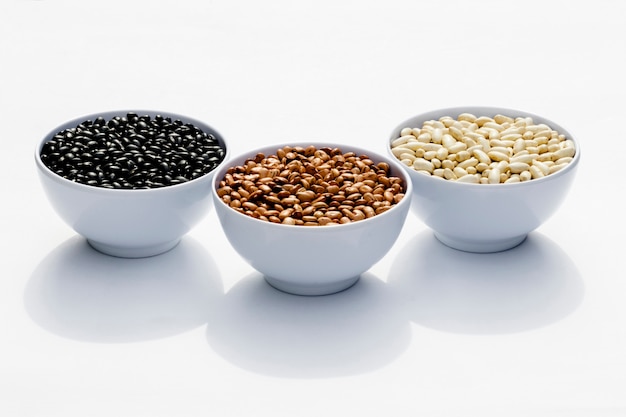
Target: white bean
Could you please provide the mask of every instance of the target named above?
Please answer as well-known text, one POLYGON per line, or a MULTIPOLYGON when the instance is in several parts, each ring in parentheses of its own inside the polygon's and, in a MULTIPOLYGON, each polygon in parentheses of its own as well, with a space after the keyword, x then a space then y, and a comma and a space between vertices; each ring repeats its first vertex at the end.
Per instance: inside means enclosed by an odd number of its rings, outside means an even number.
POLYGON ((554 152, 554 159, 560 159, 566 157, 573 157, 575 153, 575 149, 571 147, 566 147, 554 152))
POLYGON ((569 164, 566 163, 564 164, 555 164, 551 166, 550 166, 548 175, 552 174, 560 170, 569 164))
POLYGON ((420 134, 417 138, 417 139, 419 142, 428 143, 431 141, 431 134, 428 132, 422 132, 424 133, 420 133, 420 134))
POLYGON ((451 136, 457 140, 461 140, 463 137, 463 135, 462 130, 454 126, 450 126, 448 129, 451 136))
POLYGON ((482 135, 474 131, 467 131, 463 133, 466 135, 465 136, 477 142, 478 142, 482 139, 484 139, 486 138, 482 135))
POLYGON ((443 160, 442 161, 442 166, 443 168, 447 168, 451 170, 456 166, 455 162, 451 160, 447 159, 443 160))
POLYGON ((400 155, 405 152, 405 150, 404 148, 396 147, 394 148, 392 148, 391 151, 396 158, 400 159, 400 155))
POLYGON ((472 123, 476 121, 477 117, 474 115, 470 113, 462 113, 458 115, 457 119, 460 121, 465 121, 472 122, 472 123))
POLYGON ((497 152, 510 156, 512 155, 512 148, 508 147, 498 146, 493 146, 490 148, 490 152, 492 151, 497 152))
POLYGON ((569 163, 574 159, 571 157, 563 157, 565 158, 556 159, 558 160, 554 161, 557 165, 566 163, 565 164, 569 163))
POLYGON ((416 140, 411 140, 413 141, 408 141, 404 144, 399 146, 410 150, 415 151, 419 149, 424 149, 425 145, 427 145, 427 143, 423 143, 416 140))
POLYGON ((426 172, 432 173, 434 169, 434 165, 429 161, 423 158, 417 158, 413 161, 412 165, 414 169, 419 170, 428 171, 426 172))
POLYGON ((441 143, 443 132, 442 128, 438 127, 436 127, 433 131, 431 135, 431 140, 435 143, 441 143))
POLYGON ((468 175, 468 172, 464 169, 458 166, 456 166, 453 170, 453 171, 458 178, 468 175))
POLYGON ((498 123, 494 121, 490 121, 485 123, 483 126, 483 127, 496 130, 496 131, 500 132, 504 130, 504 129, 501 124, 498 123))
POLYGON ((475 167, 479 162, 477 158, 471 157, 459 163, 458 166, 462 168, 467 170, 470 167, 475 167))
POLYGON ((520 162, 529 164, 538 157, 538 154, 535 154, 526 153, 519 155, 515 155, 509 159, 511 163, 520 162))
POLYGON ((416 157, 414 153, 410 152, 403 152, 399 157, 399 158, 405 160, 403 159, 408 159, 412 161, 416 159, 416 157))
POLYGON ((519 174, 523 172, 528 170, 531 166, 527 163, 521 162, 512 162, 509 164, 509 168, 512 173, 519 174))
POLYGON ((470 152, 467 151, 467 150, 463 150, 458 152, 456 158, 457 162, 461 163, 462 162, 469 159, 471 156, 470 152))
POLYGON ((447 148, 443 147, 436 151, 436 156, 438 159, 443 160, 447 158, 449 154, 449 152, 447 148))
MULTIPOLYGON (((392 149, 406 143, 407 141, 406 136, 403 136, 393 140, 391 143, 391 147, 392 149)), ((559 148, 560 150, 560 147, 559 148)))
POLYGON ((514 144, 514 140, 505 140, 501 137, 500 139, 495 139, 490 141, 490 145, 493 147, 512 148, 513 148, 514 144))
POLYGON ((510 123, 508 124, 514 123, 514 119, 508 116, 500 114, 498 114, 494 116, 494 121, 499 124, 501 125, 506 123, 510 123))
POLYGON ((479 162, 485 164, 489 164, 491 161, 488 155, 483 150, 479 149, 475 149, 472 154, 477 158, 479 162))
POLYGON ((457 153, 459 152, 467 149, 467 146, 462 142, 456 142, 456 143, 448 148, 448 151, 451 153, 457 153))
POLYGON ((458 182, 467 183, 471 183, 476 184, 480 182, 480 177, 476 175, 468 174, 466 175, 461 177, 456 180, 458 182))
POLYGON ((535 165, 531 165, 529 169, 529 171, 533 179, 536 179, 544 177, 544 175, 540 168, 535 165))
POLYGON ((445 168, 443 171, 443 177, 449 180, 454 180, 458 179, 457 175, 449 168, 445 168))
POLYGON ((490 184, 496 184, 500 183, 500 175, 501 173, 499 169, 495 168, 490 171, 488 176, 488 180, 490 184))
POLYGON ((448 134, 444 134, 446 135, 443 135, 441 144, 446 148, 448 148, 448 149, 453 146, 457 143, 457 140, 455 138, 448 134))
POLYGON ((493 150, 487 153, 488 157, 493 161, 509 161, 509 157, 508 155, 498 151, 493 151, 493 150))
POLYGON ((541 172, 543 175, 544 176, 549 175, 549 166, 542 162, 538 160, 534 160, 536 161, 533 161, 533 166, 538 167, 541 172))

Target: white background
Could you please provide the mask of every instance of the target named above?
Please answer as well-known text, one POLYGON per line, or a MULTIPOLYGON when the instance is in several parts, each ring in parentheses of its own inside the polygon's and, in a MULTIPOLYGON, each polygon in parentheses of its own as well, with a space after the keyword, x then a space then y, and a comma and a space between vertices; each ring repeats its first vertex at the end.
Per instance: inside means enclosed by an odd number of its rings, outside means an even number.
MULTIPOLYGON (((625 229, 623 157, 625 101, 626 3, 618 0, 588 1, 341 1, 22 1, 0 3, 0 88, 1 142, 0 416, 338 416, 367 414, 393 416, 626 416, 626 289, 623 243, 625 229), (162 256, 140 260, 115 259, 94 252, 54 214, 37 180, 32 154, 39 139, 62 122, 85 114, 118 109, 153 109, 184 114, 206 121, 227 137, 234 155, 253 147, 293 140, 334 141, 360 145, 382 153, 390 131, 405 119, 427 110, 462 105, 502 106, 540 114, 568 128, 582 144, 582 159, 573 188, 557 214, 513 251, 488 255, 468 254, 444 248, 412 213, 393 249, 350 290, 333 296, 310 298, 287 295, 274 290, 230 248, 213 211, 174 250, 162 256)), ((302 266, 323 260, 303 254, 302 266)))

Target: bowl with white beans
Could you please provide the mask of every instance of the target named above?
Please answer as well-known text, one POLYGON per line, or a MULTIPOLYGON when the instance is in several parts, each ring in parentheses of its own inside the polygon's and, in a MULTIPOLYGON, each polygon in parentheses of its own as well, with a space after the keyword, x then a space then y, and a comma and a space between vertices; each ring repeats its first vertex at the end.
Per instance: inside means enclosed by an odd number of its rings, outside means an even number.
POLYGON ((446 245, 459 250, 482 253, 506 250, 519 245, 527 236, 555 213, 566 197, 574 180, 580 158, 580 146, 577 140, 562 126, 544 117, 519 110, 494 107, 457 107, 430 111, 413 117, 401 123, 392 131, 388 143, 388 153, 398 160, 411 178, 413 185, 411 211, 434 231, 435 236, 446 245))
POLYGON ((361 275, 382 258, 393 246, 404 224, 409 209, 412 186, 409 176, 396 159, 354 146, 326 143, 307 142, 272 145, 246 152, 232 159, 216 170, 212 190, 217 215, 227 238, 236 252, 261 274, 270 285, 284 292, 300 295, 325 295, 345 290, 357 282, 361 275))

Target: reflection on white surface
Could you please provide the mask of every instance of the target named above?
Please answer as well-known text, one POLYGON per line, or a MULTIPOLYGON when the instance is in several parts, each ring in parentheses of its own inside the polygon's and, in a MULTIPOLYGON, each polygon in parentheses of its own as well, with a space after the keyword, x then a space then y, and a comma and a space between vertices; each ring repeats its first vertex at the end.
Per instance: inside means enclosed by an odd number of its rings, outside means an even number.
POLYGON ((358 374, 374 370, 388 364, 402 353, 409 346, 411 334, 409 321, 399 315, 384 282, 367 273, 352 287, 345 291, 331 295, 319 297, 307 297, 292 295, 278 291, 266 283, 261 274, 255 273, 244 278, 227 293, 217 311, 213 312, 207 330, 207 339, 212 349, 237 366, 250 371, 280 377, 303 378, 331 377, 358 374))
POLYGON ((397 255, 390 273, 389 283, 393 290, 404 296, 404 309, 408 318, 417 324, 447 332, 485 334, 510 333, 534 329, 554 323, 572 313, 582 301, 584 293, 584 283, 574 263, 554 242, 537 232, 532 232, 523 243, 508 251, 486 254, 471 253, 454 250, 440 243, 430 231, 424 231, 413 238, 397 255))
POLYGON ((24 294, 26 309, 33 320, 44 329, 64 337, 85 341, 107 343, 134 342, 171 336, 203 325, 207 322, 211 304, 224 294, 218 270, 212 259, 201 245, 189 237, 183 238, 180 244, 169 252, 155 257, 136 259, 117 258, 102 254, 91 248, 83 238, 77 236, 64 242, 43 259, 32 274, 24 294))

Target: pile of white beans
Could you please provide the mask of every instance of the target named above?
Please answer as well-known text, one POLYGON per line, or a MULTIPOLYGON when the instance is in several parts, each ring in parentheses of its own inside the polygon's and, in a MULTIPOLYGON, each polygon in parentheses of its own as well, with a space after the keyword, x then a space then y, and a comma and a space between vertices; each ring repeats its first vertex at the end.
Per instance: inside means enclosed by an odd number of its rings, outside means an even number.
POLYGON ((516 183, 541 178, 559 171, 572 161, 576 151, 574 142, 545 124, 541 123, 535 124, 531 117, 520 117, 514 118, 500 114, 493 117, 478 116, 468 113, 462 113, 456 118, 445 116, 438 119, 425 121, 421 127, 406 127, 401 130, 400 137, 391 141, 391 151, 401 162, 419 172, 438 178, 466 183, 485 184, 516 183))

